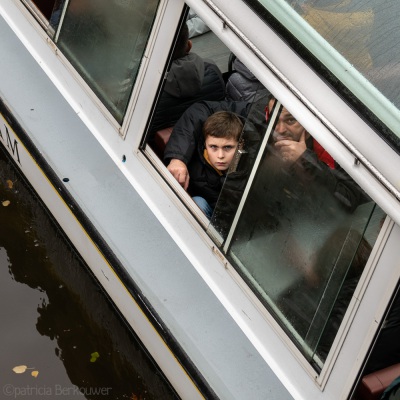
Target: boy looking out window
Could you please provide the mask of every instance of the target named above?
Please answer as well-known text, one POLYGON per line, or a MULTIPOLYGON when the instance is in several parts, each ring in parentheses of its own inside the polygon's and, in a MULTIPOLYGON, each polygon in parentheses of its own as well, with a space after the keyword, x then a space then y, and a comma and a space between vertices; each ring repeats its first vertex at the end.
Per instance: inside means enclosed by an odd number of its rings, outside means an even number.
POLYGON ((234 158, 239 141, 240 136, 243 128, 243 124, 237 115, 228 111, 219 111, 208 117, 203 126, 204 142, 200 142, 197 149, 188 164, 188 170, 190 177, 188 192, 199 207, 209 219, 211 217, 228 170, 234 158))

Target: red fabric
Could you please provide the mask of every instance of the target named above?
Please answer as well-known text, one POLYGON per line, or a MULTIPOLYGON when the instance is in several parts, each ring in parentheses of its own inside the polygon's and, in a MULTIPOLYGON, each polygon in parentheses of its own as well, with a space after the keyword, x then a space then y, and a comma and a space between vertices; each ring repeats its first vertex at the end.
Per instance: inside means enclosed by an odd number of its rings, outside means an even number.
POLYGON ((268 122, 270 115, 270 113, 268 105, 265 107, 265 116, 266 122, 268 122))
POLYGON ((400 372, 400 364, 396 364, 389 367, 379 370, 368 375, 364 376, 358 388, 357 399, 364 400, 379 400, 383 392, 391 383, 395 379, 399 376, 400 372))
POLYGON ((313 140, 313 150, 316 154, 319 160, 323 162, 327 165, 332 169, 335 169, 335 162, 334 160, 328 152, 314 139, 313 140))

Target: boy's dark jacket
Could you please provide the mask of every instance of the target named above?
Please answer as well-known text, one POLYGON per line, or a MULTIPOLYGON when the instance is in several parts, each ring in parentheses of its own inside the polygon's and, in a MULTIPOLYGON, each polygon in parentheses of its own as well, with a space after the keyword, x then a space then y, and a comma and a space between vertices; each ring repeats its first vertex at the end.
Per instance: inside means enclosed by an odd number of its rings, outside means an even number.
POLYGON ((210 61, 204 60, 195 53, 189 53, 189 54, 174 61, 167 75, 166 81, 152 121, 151 132, 173 126, 178 120, 188 107, 195 103, 206 99, 214 101, 221 100, 225 97, 225 84, 221 73, 217 66, 210 61))
MULTIPOLYGON (((223 236, 229 227, 234 216, 242 195, 247 180, 249 168, 245 167, 238 172, 229 173, 229 178, 225 180, 226 176, 220 176, 205 160, 203 156, 204 142, 202 128, 204 123, 209 116, 218 111, 228 111, 236 113, 242 120, 254 113, 254 108, 251 112, 252 104, 245 102, 238 102, 224 101, 222 102, 200 102, 193 105, 185 112, 177 123, 164 153, 164 160, 167 165, 171 159, 178 159, 182 161, 188 166, 189 174, 189 192, 191 196, 198 195, 206 199, 213 208, 218 200, 218 208, 214 213, 212 220, 218 222, 218 229, 223 236), (223 184, 225 185, 223 192, 221 189, 223 184), (194 158, 193 165, 189 165, 194 158)), ((260 125, 247 122, 246 141, 248 154, 245 161, 251 164, 251 160, 255 157, 260 141, 260 134, 265 128, 263 121, 260 125)), ((262 121, 262 114, 250 119, 262 121)))
POLYGON ((216 204, 226 176, 225 174, 219 174, 207 161, 204 157, 204 145, 200 140, 198 147, 188 165, 187 165, 190 178, 188 192, 192 197, 199 196, 205 199, 212 208, 214 208, 216 204))

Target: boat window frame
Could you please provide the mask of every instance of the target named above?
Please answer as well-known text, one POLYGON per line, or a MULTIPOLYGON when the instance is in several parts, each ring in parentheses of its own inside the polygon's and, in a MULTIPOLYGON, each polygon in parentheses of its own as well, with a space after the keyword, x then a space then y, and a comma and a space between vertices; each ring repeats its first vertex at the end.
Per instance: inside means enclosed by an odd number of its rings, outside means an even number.
MULTIPOLYGON (((346 333, 350 326, 358 307, 358 303, 353 301, 349 306, 345 316, 338 331, 326 361, 320 373, 317 373, 288 336, 277 323, 275 319, 265 308, 261 303, 255 294, 238 274, 234 267, 232 266, 223 253, 216 249, 215 251, 224 259, 224 263, 230 270, 236 281, 248 295, 264 316, 274 328, 277 333, 286 343, 302 367, 318 386, 323 391, 333 370, 336 358, 345 338, 346 333)), ((141 150, 145 157, 152 165, 163 177, 176 194, 178 199, 201 226, 206 229, 208 225, 208 221, 196 207, 191 199, 170 174, 166 172, 163 164, 157 161, 158 157, 154 153, 151 148, 146 147, 144 141, 145 132, 141 142, 141 150)), ((373 272, 376 266, 376 260, 371 256, 368 260, 366 267, 357 287, 365 289, 368 278, 373 272)), ((217 245, 220 244, 217 231, 214 235, 208 235, 217 245)), ((380 248, 382 233, 378 237, 376 246, 380 248)), ((164 71, 168 69, 169 58, 164 67, 164 71)), ((157 91, 158 96, 162 85, 160 84, 157 91)), ((359 288, 357 292, 362 298, 362 293, 359 288)), ((153 112, 157 102, 155 101, 152 107, 153 112)), ((151 118, 150 116, 147 125, 150 126, 151 118)), ((196 5, 190 5, 196 11, 196 5)), ((331 130, 330 134, 335 137, 336 136, 331 130)), ((352 149, 346 148, 347 153, 352 149)))
POLYGON ((33 1, 34 0, 21 0, 21 1, 26 7, 36 20, 42 27, 43 29, 47 30, 49 26, 49 22, 33 1))
POLYGON ((150 27, 140 64, 131 88, 127 104, 121 123, 114 116, 105 104, 89 85, 84 78, 73 65, 67 56, 58 47, 57 42, 68 5, 71 0, 64 0, 61 16, 56 30, 51 26, 50 21, 45 18, 39 9, 32 0, 13 0, 24 12, 27 17, 31 20, 36 21, 42 30, 42 34, 51 45, 57 55, 75 78, 95 105, 106 118, 110 124, 122 139, 126 137, 138 97, 143 79, 146 72, 147 66, 163 14, 168 0, 158 0, 158 5, 155 11, 153 21, 150 27))
MULTIPOLYGON (((149 163, 147 157, 142 157, 141 159, 141 152, 138 152, 138 147, 139 149, 138 142, 140 139, 136 138, 138 137, 135 138, 131 135, 129 139, 128 145, 134 144, 135 145, 131 147, 131 152, 132 152, 145 163, 151 173, 154 173, 154 166, 149 163)), ((165 192, 169 195, 170 191, 171 193, 171 188, 168 186, 172 186, 171 181, 171 180, 167 178, 169 177, 165 178, 169 183, 165 186, 163 188, 165 192)), ((187 225, 193 225, 193 217, 189 215, 185 214, 185 217, 187 225)), ((237 278, 234 271, 228 269, 230 268, 228 264, 224 264, 229 271, 229 272, 232 276, 232 279, 238 279, 239 282, 241 278, 237 278)), ((293 92, 289 94, 293 99, 297 99, 298 100, 296 96, 293 92)), ((217 253, 216 258, 221 256, 218 253, 218 251, 213 249, 216 255, 217 253)), ((268 359, 268 357, 264 355, 266 354, 260 350, 266 359, 268 359)), ((222 24, 218 24, 219 29, 221 29, 222 24)), ((241 318, 236 315, 236 320, 241 318)), ((214 29, 216 29, 217 25, 214 25, 214 29)), ((265 316, 266 320, 269 316, 265 316)), ((273 321, 269 322, 273 325, 273 321)), ((348 149, 346 149, 346 152, 348 152, 348 149)), ((245 324, 240 325, 243 327, 244 325, 245 324)), ((310 372, 310 375, 312 375, 312 372, 310 372)), ((257 304, 256 301, 255 299, 255 304, 257 304)), ((293 352, 296 353, 295 349, 293 352)), ((290 343, 288 345, 290 348, 290 343)), ((295 358, 299 358, 297 357, 295 356, 295 358)), ((181 203, 180 200, 179 203, 181 203)), ((244 309, 243 312, 245 312, 244 309)), ((195 3, 194 6, 195 8, 195 3)), ((129 156, 131 155, 130 153, 129 156)), ((165 174, 165 169, 164 172, 165 174)), ((154 206, 153 204, 152 207, 154 206)))

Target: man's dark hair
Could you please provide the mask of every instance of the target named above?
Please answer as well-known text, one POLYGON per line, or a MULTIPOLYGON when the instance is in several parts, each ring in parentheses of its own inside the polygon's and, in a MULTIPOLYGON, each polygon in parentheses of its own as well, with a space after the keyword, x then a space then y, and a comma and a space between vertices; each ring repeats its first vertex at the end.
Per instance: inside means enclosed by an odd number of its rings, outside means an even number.
POLYGON ((183 57, 187 54, 187 50, 189 38, 189 30, 187 24, 185 23, 182 27, 180 31, 177 39, 172 57, 172 61, 183 57))

